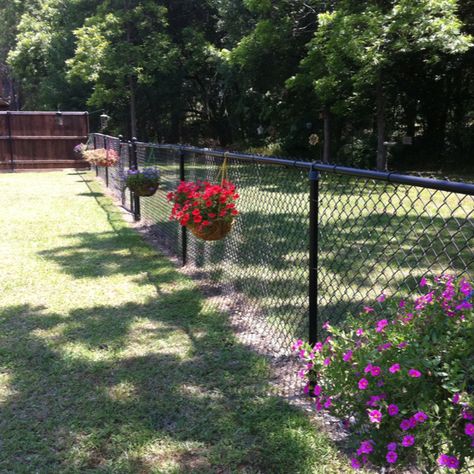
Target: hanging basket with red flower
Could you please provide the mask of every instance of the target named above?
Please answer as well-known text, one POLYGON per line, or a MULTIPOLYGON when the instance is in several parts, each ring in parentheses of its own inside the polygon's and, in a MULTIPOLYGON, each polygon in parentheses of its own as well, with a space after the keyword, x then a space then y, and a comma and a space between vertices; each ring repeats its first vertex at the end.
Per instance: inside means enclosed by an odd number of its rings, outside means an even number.
POLYGON ((173 205, 170 220, 176 220, 183 226, 187 227, 196 237, 206 241, 214 241, 223 239, 231 230, 235 218, 239 213, 235 204, 239 196, 236 192, 235 184, 223 179, 221 184, 213 184, 206 181, 188 182, 182 181, 176 191, 168 194, 168 199, 173 205))

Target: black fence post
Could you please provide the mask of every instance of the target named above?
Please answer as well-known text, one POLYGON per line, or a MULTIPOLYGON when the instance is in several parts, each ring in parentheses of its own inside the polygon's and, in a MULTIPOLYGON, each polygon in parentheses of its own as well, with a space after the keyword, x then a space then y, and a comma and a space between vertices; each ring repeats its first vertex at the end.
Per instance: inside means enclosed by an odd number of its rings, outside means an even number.
MULTIPOLYGON (((94 150, 97 149, 97 137, 95 133, 93 136, 93 142, 94 150)), ((95 168, 96 176, 97 178, 99 173, 98 169, 98 166, 96 163, 95 168)))
MULTIPOLYGON (((187 245, 188 241, 187 228, 184 226, 181 227, 182 247, 182 264, 184 267, 187 263, 187 245)), ((179 147, 179 153, 180 175, 180 181, 185 181, 186 177, 185 172, 185 153, 183 147, 179 147)))
MULTIPOLYGON (((141 218, 140 197, 134 193, 132 193, 133 197, 133 207, 134 219, 137 223, 141 218)), ((137 140, 134 136, 132 139, 132 165, 134 169, 138 170, 138 163, 137 144, 137 140)))
POLYGON ((123 135, 118 135, 119 145, 119 172, 120 188, 121 194, 122 206, 125 206, 126 202, 125 197, 125 180, 126 178, 125 171, 122 158, 122 146, 124 142, 124 138, 123 135))
MULTIPOLYGON (((134 169, 133 148, 132 142, 128 141, 127 143, 128 147, 128 151, 129 163, 128 162, 129 169, 134 169)), ((134 208, 135 210, 133 193, 131 189, 129 189, 130 206, 130 210, 133 214, 135 213, 134 208)))
POLYGON ((312 169, 309 174, 310 186, 310 198, 309 249, 309 343, 312 345, 316 343, 318 339, 319 330, 318 311, 318 236, 319 228, 318 224, 319 216, 319 187, 320 173, 316 170, 312 169))
MULTIPOLYGON (((105 181, 106 187, 109 187, 109 175, 108 166, 105 166, 105 181)), ((108 143, 107 136, 104 136, 104 148, 106 151, 106 155, 107 157, 108 149, 108 143)))

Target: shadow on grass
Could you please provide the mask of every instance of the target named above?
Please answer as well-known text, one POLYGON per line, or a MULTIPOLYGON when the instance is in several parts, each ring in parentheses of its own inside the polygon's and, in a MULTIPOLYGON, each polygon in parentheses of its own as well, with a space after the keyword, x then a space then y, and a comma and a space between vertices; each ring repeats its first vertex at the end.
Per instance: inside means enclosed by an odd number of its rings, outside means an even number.
POLYGON ((275 398, 267 397, 265 383, 266 371, 260 359, 236 342, 224 319, 217 313, 201 314, 201 297, 194 289, 184 289, 141 305, 132 304, 75 310, 66 315, 48 313, 45 309, 22 306, 6 308, 0 318, 0 354, 3 367, 9 375, 8 396, 2 398, 0 470, 10 472, 165 472, 164 466, 175 466, 170 472, 266 472, 285 473, 310 472, 322 451, 326 457, 331 449, 324 439, 311 433, 312 429, 303 415, 275 398), (322 442, 315 448, 315 437, 322 442))

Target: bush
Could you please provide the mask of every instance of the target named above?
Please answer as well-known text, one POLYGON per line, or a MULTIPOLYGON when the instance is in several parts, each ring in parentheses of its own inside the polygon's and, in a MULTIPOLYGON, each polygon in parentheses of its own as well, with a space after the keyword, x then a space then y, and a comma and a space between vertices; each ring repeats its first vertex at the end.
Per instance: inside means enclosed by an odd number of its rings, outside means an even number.
POLYGON ((464 278, 456 280, 451 276, 440 276, 429 282, 424 278, 420 282, 422 294, 413 299, 389 301, 381 294, 375 307, 366 307, 360 316, 349 318, 343 328, 323 325, 330 335, 324 340, 311 347, 300 340, 293 346, 305 364, 299 375, 307 380, 305 392, 314 397, 316 410, 328 409, 341 420, 349 431, 355 452, 351 465, 356 469, 368 464, 374 466, 395 466, 399 469, 414 464, 429 471, 441 466, 450 469, 461 469, 467 465, 474 452, 474 319, 471 298, 473 293, 471 284, 464 278))

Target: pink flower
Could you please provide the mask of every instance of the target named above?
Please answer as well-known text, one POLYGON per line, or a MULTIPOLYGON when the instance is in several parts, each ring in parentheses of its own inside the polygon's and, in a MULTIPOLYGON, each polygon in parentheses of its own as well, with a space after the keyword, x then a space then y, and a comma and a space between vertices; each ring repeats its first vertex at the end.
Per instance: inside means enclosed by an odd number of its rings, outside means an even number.
POLYGON ((343 354, 343 360, 346 362, 350 361, 352 357, 353 353, 354 352, 350 350, 348 351, 347 352, 343 354))
POLYGON ((464 410, 463 409, 462 414, 463 419, 470 420, 474 420, 474 416, 473 413, 468 410, 464 410))
POLYGON ((386 296, 383 292, 381 295, 376 298, 377 302, 382 303, 386 300, 386 296))
POLYGON ((459 467, 459 460, 454 456, 450 456, 445 454, 441 454, 437 461, 440 466, 444 466, 453 469, 458 469, 459 467))
POLYGON ((396 442, 392 442, 387 445, 388 452, 389 451, 396 451, 397 447, 397 443, 396 442))
POLYGON ((459 393, 455 393, 453 396, 452 401, 452 403, 456 405, 459 404, 460 400, 460 395, 459 393))
POLYGON ((404 308, 406 304, 404 300, 400 300, 399 305, 400 308, 404 308))
POLYGON ((378 410, 368 410, 369 420, 373 423, 380 423, 382 419, 382 413, 378 410))
POLYGON ((376 328, 376 332, 380 332, 384 331, 384 329, 389 325, 388 320, 384 319, 379 321, 378 320, 376 328))
POLYGON ((329 321, 326 321, 322 326, 323 329, 328 330, 330 327, 329 321))
POLYGON ((332 398, 330 397, 328 397, 325 402, 324 405, 325 408, 328 409, 332 406, 332 398))
POLYGON ((361 454, 371 454, 369 453, 373 452, 373 447, 372 442, 371 440, 367 440, 362 442, 361 442, 360 446, 357 452, 357 453, 360 457, 361 454))
POLYGON ((390 404, 387 409, 389 415, 391 416, 395 416, 399 413, 399 409, 397 405, 395 404, 390 404))
POLYGON ((410 447, 414 445, 415 441, 415 437, 412 435, 405 435, 402 440, 402 446, 406 447, 410 447))
POLYGON ((402 431, 406 431, 412 428, 413 426, 412 422, 408 419, 404 419, 400 424, 400 427, 402 431))
POLYGON ((461 311, 465 309, 472 309, 473 307, 474 306, 470 303, 466 301, 462 301, 459 305, 456 306, 456 310, 461 311))
POLYGON ((373 377, 377 377, 380 376, 381 372, 381 368, 377 366, 371 366, 370 373, 373 377))
POLYGON ((371 370, 372 366, 373 365, 369 363, 364 369, 365 374, 366 373, 369 373, 371 370))
POLYGON ((397 461, 398 457, 397 453, 394 451, 389 451, 386 456, 386 459, 388 463, 393 464, 397 461))
POLYGON ((352 458, 351 461, 351 467, 356 470, 361 469, 362 465, 360 461, 358 459, 354 458, 352 458))
POLYGON ((414 414, 413 419, 416 423, 423 423, 428 419, 428 415, 424 412, 422 411, 420 411, 414 414))
POLYGON ((381 352, 385 351, 391 348, 392 347, 392 343, 388 342, 388 343, 383 344, 379 346, 378 347, 378 351, 381 352))
POLYGON ((359 380, 358 385, 359 389, 362 390, 366 390, 368 388, 369 384, 368 380, 364 378, 363 378, 359 380))
POLYGON ((469 296, 470 295, 472 291, 472 287, 468 281, 464 278, 463 278, 460 283, 460 290, 465 296, 469 296))
POLYGON ((303 341, 300 339, 298 339, 291 347, 293 351, 300 349, 303 344, 303 341))
POLYGON ((301 378, 305 378, 306 374, 306 370, 304 369, 302 369, 298 371, 298 376, 301 378))
POLYGON ((324 359, 323 363, 325 366, 329 366, 331 364, 331 360, 328 356, 328 358, 324 359))
POLYGON ((427 279, 424 277, 422 277, 419 284, 420 287, 425 287, 427 284, 427 279))
POLYGON ((313 392, 315 396, 319 396, 322 392, 322 387, 318 385, 317 384, 314 388, 313 392))
POLYGON ((369 313, 375 312, 374 311, 374 309, 373 308, 368 306, 364 306, 363 308, 364 312, 368 314, 369 313))
POLYGON ((471 437, 474 437, 474 424, 472 423, 467 423, 465 426, 465 431, 464 429, 465 434, 471 437))
POLYGON ((317 352, 321 352, 323 348, 323 343, 319 342, 317 342, 314 347, 313 350, 317 352))
POLYGON ((421 372, 415 369, 411 369, 408 371, 408 375, 413 378, 418 378, 422 376, 421 372))
POLYGON ((406 342, 402 342, 397 346, 401 349, 402 349, 408 346, 408 343, 406 342))
POLYGON ((399 371, 400 371, 400 365, 399 363, 395 363, 389 368, 389 372, 393 374, 399 371))
POLYGON ((361 328, 360 328, 356 330, 356 335, 358 336, 362 336, 364 334, 364 330, 361 328))

